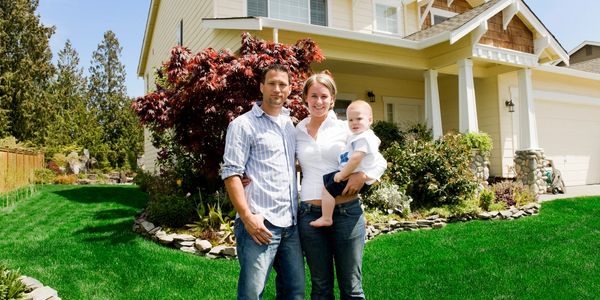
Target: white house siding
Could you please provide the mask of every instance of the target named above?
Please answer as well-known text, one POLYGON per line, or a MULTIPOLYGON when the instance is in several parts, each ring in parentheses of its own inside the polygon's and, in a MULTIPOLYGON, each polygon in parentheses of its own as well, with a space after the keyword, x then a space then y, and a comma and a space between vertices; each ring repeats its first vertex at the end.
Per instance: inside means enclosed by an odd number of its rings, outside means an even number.
MULTIPOLYGON (((214 1, 216 6, 215 11, 215 17, 222 18, 236 17, 247 16, 247 5, 246 7, 247 0, 234 0, 220 1, 216 0, 218 1, 214 1)), ((202 1, 205 2, 213 2, 211 1, 202 1)))
POLYGON ((332 10, 327 14, 330 19, 328 25, 334 28, 349 30, 353 30, 352 21, 352 0, 329 0, 329 5, 328 7, 332 10))

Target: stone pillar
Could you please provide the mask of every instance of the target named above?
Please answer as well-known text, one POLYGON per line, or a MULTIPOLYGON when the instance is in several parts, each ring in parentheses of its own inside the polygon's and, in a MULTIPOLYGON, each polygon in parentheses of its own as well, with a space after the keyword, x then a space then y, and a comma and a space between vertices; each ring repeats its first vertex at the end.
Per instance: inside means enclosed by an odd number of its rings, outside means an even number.
POLYGON ((529 188, 534 194, 542 194, 547 192, 547 184, 545 180, 545 176, 543 170, 545 157, 542 149, 535 149, 533 150, 519 150, 515 152, 515 157, 514 161, 515 163, 516 179, 521 182, 524 186, 529 188))
POLYGON ((432 129, 434 139, 440 138, 443 134, 442 127, 441 113, 439 99, 438 80, 437 82, 438 72, 435 70, 428 70, 424 72, 425 86, 425 105, 427 126, 432 129))
POLYGON ((482 183, 485 182, 486 184, 489 177, 489 154, 483 153, 478 150, 472 150, 472 156, 471 163, 470 167, 477 180, 482 183))
POLYGON ((458 61, 459 73, 458 75, 459 79, 459 130, 461 133, 478 132, 478 124, 475 93, 473 73, 473 62, 469 59, 463 59, 458 61))

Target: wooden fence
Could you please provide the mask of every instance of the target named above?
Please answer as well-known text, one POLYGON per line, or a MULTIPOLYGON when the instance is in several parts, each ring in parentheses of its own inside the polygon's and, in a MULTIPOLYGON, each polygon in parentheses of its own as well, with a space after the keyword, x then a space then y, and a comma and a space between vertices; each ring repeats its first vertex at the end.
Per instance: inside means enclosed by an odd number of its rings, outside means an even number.
POLYGON ((34 171, 36 169, 44 167, 44 155, 42 152, 38 152, 10 149, 0 149, 0 193, 10 191, 33 183, 34 171))

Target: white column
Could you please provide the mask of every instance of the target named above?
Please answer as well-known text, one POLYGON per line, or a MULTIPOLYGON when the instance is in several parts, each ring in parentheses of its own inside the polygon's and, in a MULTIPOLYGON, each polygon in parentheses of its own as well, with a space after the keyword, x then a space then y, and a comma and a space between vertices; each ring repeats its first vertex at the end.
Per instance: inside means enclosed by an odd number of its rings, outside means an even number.
POLYGON ((475 94, 473 74, 473 62, 469 59, 463 59, 458 61, 459 71, 459 131, 463 133, 474 132, 478 132, 478 126, 475 94))
POLYGON ((532 74, 531 69, 522 69, 517 72, 518 76, 519 94, 519 103, 518 107, 519 111, 519 126, 520 146, 520 150, 533 149, 539 149, 535 112, 531 74, 532 74))
POLYGON ((438 72, 435 70, 428 70, 424 72, 425 86, 425 106, 427 126, 432 129, 434 139, 440 138, 443 134, 442 128, 441 113, 439 99, 438 80, 437 82, 438 72))

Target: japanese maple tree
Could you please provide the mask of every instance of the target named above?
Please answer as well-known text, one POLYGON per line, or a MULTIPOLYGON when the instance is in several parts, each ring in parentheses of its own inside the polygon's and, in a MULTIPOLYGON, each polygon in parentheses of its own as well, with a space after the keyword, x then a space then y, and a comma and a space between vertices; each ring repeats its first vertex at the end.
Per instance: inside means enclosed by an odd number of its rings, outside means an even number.
POLYGON ((210 191, 219 186, 218 172, 223 153, 226 130, 229 123, 239 115, 251 109, 253 103, 263 98, 259 89, 261 70, 272 64, 282 64, 289 68, 291 77, 292 91, 286 106, 291 110, 292 119, 296 122, 307 116, 307 110, 301 103, 301 91, 303 82, 311 73, 311 62, 321 62, 324 58, 318 45, 309 39, 299 40, 293 45, 269 42, 255 38, 243 32, 241 48, 238 55, 226 49, 217 51, 209 47, 194 55, 188 48, 179 46, 172 49, 170 58, 157 73, 156 90, 134 101, 133 106, 143 124, 153 131, 155 147, 162 149, 159 153, 159 162, 183 160, 174 156, 186 156, 185 161, 193 167, 193 172, 206 182, 197 182, 210 191), (164 139, 164 132, 169 132, 169 142, 164 139))

